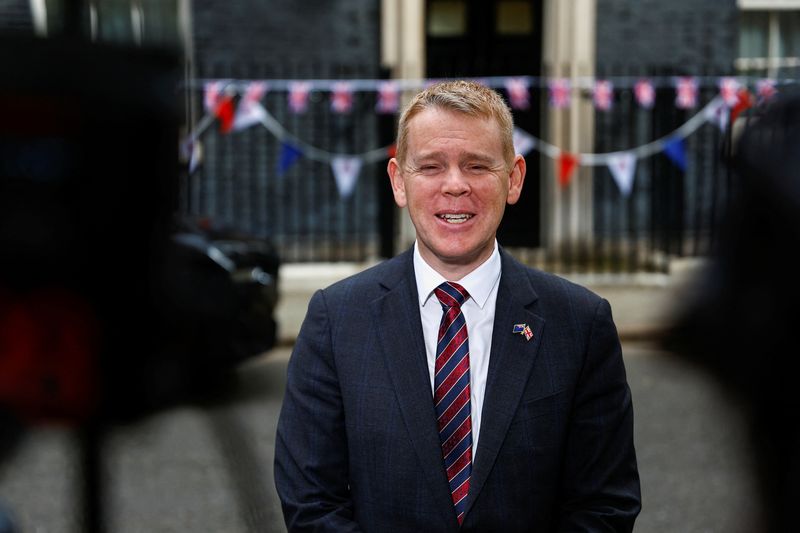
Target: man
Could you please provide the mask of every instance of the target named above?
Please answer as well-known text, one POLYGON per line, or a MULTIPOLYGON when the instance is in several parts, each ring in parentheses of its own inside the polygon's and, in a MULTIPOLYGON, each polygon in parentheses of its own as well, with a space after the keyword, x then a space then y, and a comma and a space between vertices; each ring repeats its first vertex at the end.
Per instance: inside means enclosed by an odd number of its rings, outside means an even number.
POLYGON ((397 205, 407 207, 418 236, 413 250, 314 294, 289 365, 286 393, 277 431, 275 477, 288 530, 409 532, 486 531, 630 531, 640 507, 639 481, 632 439, 632 408, 619 342, 607 301, 558 277, 521 266, 497 246, 495 235, 506 205, 518 201, 526 172, 525 160, 513 152, 511 112, 497 93, 478 84, 460 81, 437 84, 416 95, 400 118, 396 157, 389 162, 388 171, 397 205))

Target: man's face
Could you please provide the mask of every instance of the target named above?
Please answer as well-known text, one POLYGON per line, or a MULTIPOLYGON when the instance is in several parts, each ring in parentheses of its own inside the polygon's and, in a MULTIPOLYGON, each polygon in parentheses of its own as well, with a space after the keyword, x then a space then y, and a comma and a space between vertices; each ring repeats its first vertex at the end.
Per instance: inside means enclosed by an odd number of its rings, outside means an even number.
POLYGON ((496 232, 504 212, 505 204, 514 204, 519 199, 525 174, 525 160, 517 155, 510 167, 504 158, 499 127, 493 120, 435 108, 421 111, 409 121, 407 150, 402 165, 393 158, 388 165, 395 201, 401 207, 408 206, 410 216, 416 230, 419 250, 423 258, 438 272, 452 280, 459 279, 484 262, 492 253, 496 232))

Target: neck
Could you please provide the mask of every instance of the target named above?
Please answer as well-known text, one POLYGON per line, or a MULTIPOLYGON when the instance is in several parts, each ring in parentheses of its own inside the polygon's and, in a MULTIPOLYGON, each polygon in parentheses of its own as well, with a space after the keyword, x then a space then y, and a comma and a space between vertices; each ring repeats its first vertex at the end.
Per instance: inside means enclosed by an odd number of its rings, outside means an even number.
POLYGON ((487 251, 475 257, 476 258, 466 261, 454 262, 450 262, 441 259, 435 256, 431 256, 421 249, 420 254, 425 262, 438 273, 448 281, 459 281, 472 272, 490 258, 494 250, 494 246, 487 251))

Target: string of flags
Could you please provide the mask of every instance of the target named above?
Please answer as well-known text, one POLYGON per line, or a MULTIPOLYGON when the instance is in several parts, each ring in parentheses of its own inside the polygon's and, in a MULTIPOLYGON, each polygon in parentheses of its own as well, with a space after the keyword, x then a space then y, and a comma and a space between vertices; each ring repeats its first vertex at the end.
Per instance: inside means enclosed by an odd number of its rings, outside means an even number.
MULTIPOLYGON (((743 111, 771 100, 779 90, 777 80, 727 77, 674 77, 597 79, 593 78, 547 78, 518 76, 486 78, 476 80, 490 87, 504 90, 511 109, 524 110, 531 107, 531 91, 535 88, 547 90, 549 105, 556 109, 568 109, 572 104, 574 94, 579 91, 590 98, 597 112, 610 112, 613 108, 615 97, 620 91, 630 90, 641 109, 650 109, 655 105, 657 89, 673 88, 676 108, 686 110, 698 109, 701 86, 716 88, 715 97, 679 128, 659 139, 627 150, 602 154, 571 153, 517 128, 514 133, 515 150, 524 156, 534 149, 555 161, 559 184, 566 188, 580 166, 607 166, 622 195, 626 197, 631 193, 638 160, 663 152, 681 171, 687 171, 686 138, 706 123, 716 124, 723 132, 743 111)), ((376 96, 375 113, 394 114, 399 111, 401 93, 407 90, 419 90, 438 80, 198 80, 204 91, 204 115, 180 146, 192 174, 197 168, 201 158, 199 138, 217 121, 221 134, 229 134, 261 124, 281 142, 281 152, 275 171, 281 176, 302 157, 329 164, 341 198, 352 196, 363 164, 384 160, 394 155, 394 145, 377 148, 361 154, 334 153, 312 146, 291 133, 278 122, 262 103, 268 91, 286 91, 288 111, 295 114, 308 112, 311 92, 328 91, 331 113, 344 114, 353 112, 356 92, 374 92, 376 96)), ((781 83, 791 83, 795 80, 782 80, 781 83)))

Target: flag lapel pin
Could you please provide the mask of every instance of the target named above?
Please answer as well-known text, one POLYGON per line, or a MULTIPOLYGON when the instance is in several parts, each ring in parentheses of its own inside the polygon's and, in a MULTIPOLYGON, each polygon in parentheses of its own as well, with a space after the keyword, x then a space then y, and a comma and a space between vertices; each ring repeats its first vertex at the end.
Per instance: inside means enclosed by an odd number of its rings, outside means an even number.
POLYGON ((515 334, 519 334, 523 335, 526 339, 528 341, 533 337, 533 333, 530 327, 526 324, 514 324, 512 332, 515 334))

